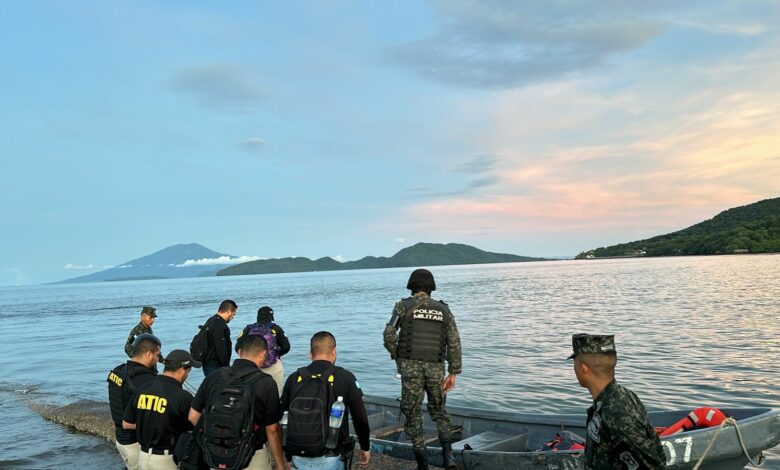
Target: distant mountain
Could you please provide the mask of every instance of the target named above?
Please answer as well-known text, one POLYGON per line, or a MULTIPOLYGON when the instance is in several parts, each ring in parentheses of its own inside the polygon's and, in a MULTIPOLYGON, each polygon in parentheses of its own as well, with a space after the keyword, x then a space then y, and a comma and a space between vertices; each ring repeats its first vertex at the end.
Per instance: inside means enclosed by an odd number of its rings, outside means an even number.
POLYGON ((199 244, 192 243, 171 246, 146 256, 123 263, 118 266, 102 271, 62 281, 64 283, 74 283, 153 279, 214 276, 216 272, 230 263, 215 265, 183 264, 190 260, 214 259, 231 256, 211 250, 199 244))
POLYGON ((545 259, 507 254, 487 252, 468 245, 451 243, 447 244, 419 243, 403 249, 391 257, 378 257, 368 256, 356 261, 340 262, 328 257, 312 260, 304 257, 271 259, 247 262, 222 269, 217 272, 217 276, 256 274, 346 270, 380 268, 476 264, 539 261, 545 259))
POLYGON ((760 201, 752 204, 729 209, 708 220, 679 231, 643 240, 594 249, 578 254, 577 259, 613 257, 642 256, 670 256, 750 253, 780 253, 780 197, 760 201))

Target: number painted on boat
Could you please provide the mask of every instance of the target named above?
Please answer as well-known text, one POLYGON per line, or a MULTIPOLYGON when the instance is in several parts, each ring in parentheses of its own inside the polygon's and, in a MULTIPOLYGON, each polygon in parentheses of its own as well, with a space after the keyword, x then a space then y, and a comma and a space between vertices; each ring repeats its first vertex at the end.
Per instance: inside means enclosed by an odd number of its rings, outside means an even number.
POLYGON ((682 462, 686 463, 690 462, 692 450, 692 437, 683 437, 674 440, 674 443, 668 439, 661 442, 668 451, 668 455, 666 464, 671 465, 675 464, 677 460, 677 453, 675 444, 682 446, 682 462))

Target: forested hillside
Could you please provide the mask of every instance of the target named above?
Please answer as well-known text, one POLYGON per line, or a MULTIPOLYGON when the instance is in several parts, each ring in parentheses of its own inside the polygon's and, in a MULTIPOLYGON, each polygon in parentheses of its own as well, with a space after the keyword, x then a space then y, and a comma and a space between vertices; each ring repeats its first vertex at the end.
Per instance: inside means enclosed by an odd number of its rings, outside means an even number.
POLYGON ((710 219, 679 231, 643 240, 594 249, 578 254, 577 259, 624 256, 665 256, 743 253, 773 253, 780 252, 780 198, 774 198, 727 210, 710 219))

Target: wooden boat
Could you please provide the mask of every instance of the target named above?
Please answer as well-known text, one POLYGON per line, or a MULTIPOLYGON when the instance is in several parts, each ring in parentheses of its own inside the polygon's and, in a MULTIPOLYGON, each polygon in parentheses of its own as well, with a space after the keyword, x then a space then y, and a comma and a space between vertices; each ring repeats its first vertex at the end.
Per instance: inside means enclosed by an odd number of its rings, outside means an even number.
MULTIPOLYGON (((585 415, 534 415, 447 406, 458 429, 456 436, 459 440, 453 444, 453 454, 463 470, 482 469, 574 470, 583 468, 582 450, 540 451, 544 443, 551 440, 562 430, 574 432, 580 436, 586 436, 585 415)), ((748 463, 748 454, 755 462, 762 457, 761 452, 780 444, 780 411, 767 408, 752 408, 720 409, 735 421, 719 428, 711 428, 689 431, 662 438, 668 469, 692 469, 704 455, 701 470, 732 470, 742 468, 748 463)), ((403 420, 397 399, 365 395, 364 400, 369 416, 373 452, 407 460, 414 460, 412 448, 403 431, 403 420)), ((441 466, 441 453, 435 426, 423 406, 425 435, 430 465, 441 466)), ((687 415, 689 410, 652 412, 649 417, 653 426, 669 426, 687 415)))

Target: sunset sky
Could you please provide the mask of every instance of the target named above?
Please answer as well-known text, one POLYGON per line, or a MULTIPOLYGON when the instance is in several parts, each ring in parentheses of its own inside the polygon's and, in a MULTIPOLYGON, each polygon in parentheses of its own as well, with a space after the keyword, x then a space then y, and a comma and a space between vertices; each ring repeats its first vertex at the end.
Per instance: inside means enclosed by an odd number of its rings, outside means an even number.
POLYGON ((572 256, 584 250, 682 229, 732 207, 780 195, 780 3, 773 1, 672 2, 456 1, 339 2, 33 1, 4 2, 0 22, 0 49, 2 102, 0 196, 0 285, 56 281, 103 269, 178 243, 196 242, 232 256, 330 256, 349 261, 367 255, 388 256, 417 241, 469 243, 485 250, 536 256, 572 256))

